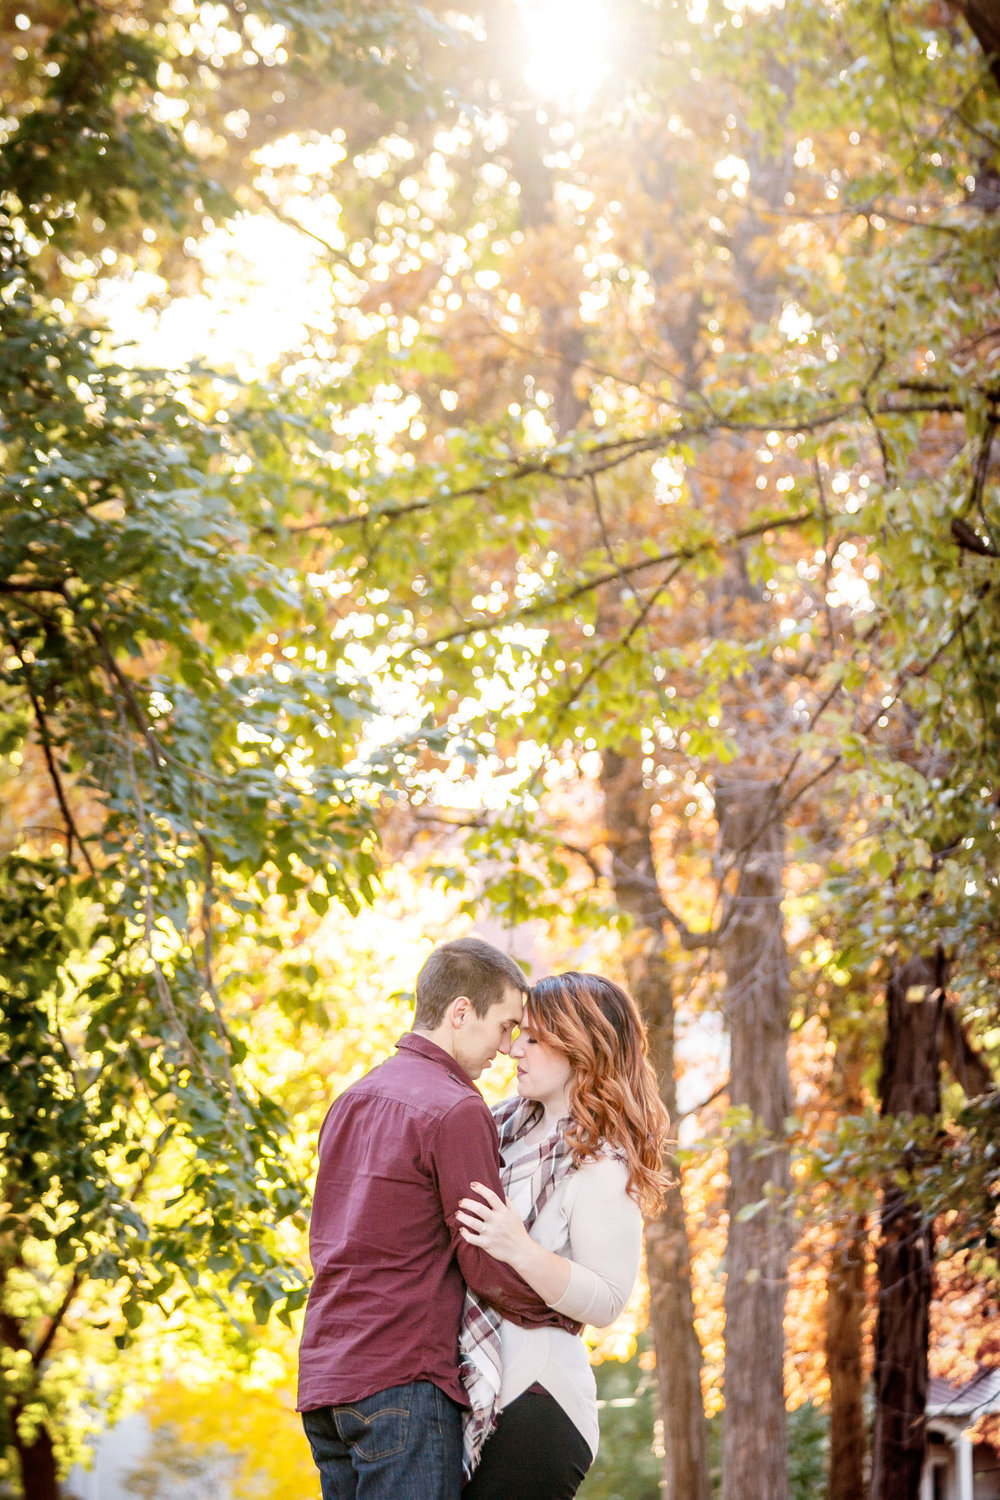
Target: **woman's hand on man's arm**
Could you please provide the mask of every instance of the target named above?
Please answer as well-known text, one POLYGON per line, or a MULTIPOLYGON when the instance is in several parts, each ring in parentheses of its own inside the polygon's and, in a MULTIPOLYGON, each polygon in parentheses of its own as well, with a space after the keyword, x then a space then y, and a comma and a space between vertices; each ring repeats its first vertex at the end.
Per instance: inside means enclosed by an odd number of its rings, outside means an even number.
POLYGON ((469 1186, 481 1197, 461 1199, 456 1217, 461 1225, 460 1232, 465 1240, 512 1267, 550 1307, 564 1296, 570 1281, 570 1261, 545 1249, 532 1240, 515 1210, 496 1193, 484 1184, 475 1181, 469 1186))

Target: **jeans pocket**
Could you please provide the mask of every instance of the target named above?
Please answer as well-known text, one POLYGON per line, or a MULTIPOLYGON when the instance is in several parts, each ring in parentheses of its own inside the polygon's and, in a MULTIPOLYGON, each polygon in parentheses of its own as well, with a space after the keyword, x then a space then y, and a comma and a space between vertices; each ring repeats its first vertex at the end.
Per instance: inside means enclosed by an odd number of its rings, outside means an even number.
POLYGON ((353 1432, 345 1435, 359 1458, 368 1463, 384 1460, 399 1455, 407 1445, 410 1417, 410 1404, 406 1393, 394 1391, 383 1406, 364 1404, 369 1409, 363 1412, 356 1407, 350 1410, 353 1432))

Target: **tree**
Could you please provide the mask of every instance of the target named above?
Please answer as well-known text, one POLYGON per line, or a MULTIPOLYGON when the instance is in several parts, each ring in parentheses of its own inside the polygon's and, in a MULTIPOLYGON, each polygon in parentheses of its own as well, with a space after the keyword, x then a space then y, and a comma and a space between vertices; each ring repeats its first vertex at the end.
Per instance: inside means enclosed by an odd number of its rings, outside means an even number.
MULTIPOLYGON (((608 748, 602 755, 601 780, 607 829, 604 835, 612 854, 611 879, 617 903, 633 921, 624 963, 630 989, 650 1027, 651 1051, 665 1105, 673 1120, 677 1115, 673 977, 663 929, 660 894, 649 830, 651 793, 643 783, 641 765, 634 753, 621 755, 608 748)), ((690 1255, 680 1180, 671 1185, 662 1212, 645 1225, 645 1242, 650 1291, 650 1324, 655 1352, 664 1452, 664 1486, 667 1496, 709 1497, 710 1489, 707 1434, 700 1384, 701 1352, 694 1323, 690 1255)))
MULTIPOLYGON (((287 567, 288 602, 241 651, 254 689, 335 642, 316 674, 344 702, 369 693, 413 725, 433 715, 438 737, 407 764, 397 819, 465 821, 473 901, 490 895, 510 920, 565 919, 620 909, 632 927, 620 965, 644 998, 672 1094, 670 1044, 678 1012, 734 995, 747 954, 718 913, 741 912, 739 842, 725 835, 726 781, 770 788, 771 816, 755 829, 764 850, 788 841, 786 909, 806 878, 839 880, 829 951, 812 965, 858 973, 945 945, 965 1018, 984 1031, 994 1013, 995 675, 994 357, 995 235, 987 201, 998 104, 984 56, 952 13, 858 5, 838 15, 804 2, 777 12, 619 7, 621 69, 583 115, 525 91, 509 4, 434 13, 387 14, 376 71, 399 82, 414 59, 429 63, 408 101, 353 117, 329 150, 327 100, 240 18, 231 34, 273 60, 249 66, 261 97, 301 86, 317 125, 264 165, 257 152, 302 117, 262 103, 236 124, 236 62, 214 75, 171 40, 171 98, 194 99, 207 159, 244 130, 226 185, 234 201, 303 225, 331 287, 330 318, 282 361, 280 400, 215 422, 219 393, 200 385, 194 412, 220 449, 195 467, 232 483, 247 526, 232 553, 287 567), (578 788, 590 820, 558 808, 565 787, 578 788), (446 73, 456 108, 435 117, 446 73), (252 188, 235 168, 245 159, 262 169, 252 188), (461 807, 465 780, 483 805, 461 807)), ((781 1204, 750 1214, 764 1196, 747 1143, 763 1129, 780 1200, 787 1140, 767 1107, 784 1095, 780 1040, 767 1048, 774 1098, 750 1097, 746 1069, 734 1068, 731 1092, 757 1119, 731 1116, 735 1265, 743 1241, 774 1240, 751 1255, 780 1254, 781 1204)), ((694 1329, 681 1331, 685 1420, 667 1443, 668 1463, 702 1480, 694 1329)), ((983 1112, 953 1124, 969 1173, 937 1186, 978 1223, 983 1112)), ((654 1274, 654 1307, 681 1307, 685 1244, 675 1199, 668 1249, 654 1274)), ((782 1468, 781 1321, 768 1312, 770 1474, 782 1468)), ((381 25, 382 11, 360 5, 329 38, 336 59, 381 25)), ((735 1392, 759 1349, 740 1333, 735 1308, 727 1352, 735 1392)), ((885 1139, 854 1118, 862 1176, 883 1167, 885 1139)), ((792 948, 773 867, 765 902, 772 933, 792 948)), ((294 780, 303 765, 281 726, 272 764, 294 780)), ((370 828, 373 794, 363 773, 349 814, 370 828)), ((786 997, 780 962, 767 989, 772 1033, 786 997)), ((348 748, 359 726, 350 720, 316 739, 348 748)), ((322 904, 327 895, 289 858, 293 880, 322 904)), ((251 869, 217 866, 238 897, 251 869)), ((727 1445, 728 1486, 741 1477, 742 1448, 727 1445)), ((98 674, 104 716, 111 723, 117 694, 98 674)), ((92 849, 92 827, 81 820, 71 847, 92 849)))
MULTIPOLYGON (((288 1261, 279 1226, 302 1207, 303 1189, 288 1161, 282 1109, 262 1088, 245 1018, 234 1018, 221 987, 240 933, 273 943, 277 912, 307 900, 315 912, 371 899, 376 806, 389 769, 412 753, 405 745, 367 755, 360 740, 369 703, 364 679, 331 642, 321 654, 308 638, 324 615, 324 593, 276 548, 271 517, 297 487, 322 485, 330 436, 265 390, 240 390, 203 373, 136 370, 113 360, 99 330, 75 323, 58 293, 102 243, 109 263, 159 230, 179 237, 206 208, 233 210, 171 119, 169 94, 197 110, 232 66, 216 51, 218 18, 155 4, 117 7, 53 5, 41 16, 8 13, 10 91, 0 192, 1 485, 0 494, 0 747, 6 759, 5 804, 28 815, 0 854, 5 962, 0 970, 3 1174, 0 1264, 4 1446, 28 1500, 50 1500, 73 1453, 88 1385, 67 1338, 78 1317, 101 1322, 122 1349, 146 1320, 170 1320, 192 1296, 245 1325, 302 1304, 303 1275, 288 1261)), ((299 7, 297 46, 338 74, 366 51, 364 80, 392 92, 411 60, 412 27, 393 31, 390 58, 374 41, 395 12, 372 16, 364 6, 332 34, 299 7)), ((292 15, 238 6, 237 41, 266 39, 268 24, 291 37, 292 15)), ((256 77, 281 60, 276 46, 269 60, 243 54, 256 77)))
POLYGON ((743 1484, 762 1496, 787 1491, 787 1432, 785 1424, 783 1319, 787 1286, 788 1230, 782 1210, 790 1189, 788 1147, 782 1138, 791 1107, 787 1060, 788 1034, 788 980, 781 906, 783 861, 782 830, 773 817, 774 786, 729 782, 716 792, 722 843, 738 873, 738 883, 722 919, 722 945, 726 970, 726 1012, 731 1038, 731 1106, 746 1112, 750 1138, 729 1145, 729 1168, 726 1312, 726 1402, 723 1415, 723 1497, 736 1495, 743 1484), (753 1465, 754 1480, 746 1479, 746 1464, 753 1465), (747 1357, 751 1347, 757 1348, 757 1360, 747 1357))

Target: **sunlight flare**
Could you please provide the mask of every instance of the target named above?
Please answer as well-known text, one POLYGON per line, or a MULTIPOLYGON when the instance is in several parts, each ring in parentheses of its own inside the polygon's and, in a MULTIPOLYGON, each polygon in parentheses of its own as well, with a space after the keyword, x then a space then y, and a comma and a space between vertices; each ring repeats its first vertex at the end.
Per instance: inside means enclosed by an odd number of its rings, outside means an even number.
POLYGON ((612 42, 611 16, 605 0, 521 0, 521 15, 529 49, 524 74, 527 83, 539 96, 556 100, 563 108, 580 108, 587 103, 611 71, 610 53, 612 42))

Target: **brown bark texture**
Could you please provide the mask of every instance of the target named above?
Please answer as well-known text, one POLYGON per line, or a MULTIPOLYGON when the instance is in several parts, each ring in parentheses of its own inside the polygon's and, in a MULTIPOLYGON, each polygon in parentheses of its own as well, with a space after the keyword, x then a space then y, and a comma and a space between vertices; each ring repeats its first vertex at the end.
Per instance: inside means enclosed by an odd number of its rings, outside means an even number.
POLYGON ((964 14, 969 25, 987 58, 995 82, 1000 88, 1000 3, 996 0, 963 0, 959 7, 964 14))
MULTIPOLYGON (((934 1252, 931 1223, 893 1180, 884 1186, 877 1253, 879 1304, 875 1343, 876 1408, 872 1459, 871 1500, 918 1500, 926 1445, 929 1317, 934 1252)), ((943 954, 914 957, 894 971, 887 988, 888 1013, 879 1092, 882 1115, 935 1117, 940 1107, 940 1072, 946 975, 943 954)))
POLYGON ((788 1495, 787 1424, 783 1379, 785 1306, 790 1235, 783 1204, 790 1190, 789 1156, 783 1125, 791 1111, 787 1056, 788 1034, 788 977, 782 915, 783 830, 774 813, 775 789, 770 783, 726 777, 715 786, 721 860, 736 888, 729 889, 723 912, 721 944, 725 973, 725 1013, 731 1041, 730 1105, 746 1107, 755 1122, 757 1139, 733 1143, 729 1152, 725 1389, 722 1435, 722 1500, 785 1500, 788 1495))
MULTIPOLYGON (((17 1459, 24 1500, 59 1500, 58 1474, 52 1437, 43 1421, 27 1431, 20 1424, 36 1393, 32 1386, 26 1391, 8 1392, 0 1418, 0 1424, 17 1459)), ((19 1365, 25 1358, 36 1376, 57 1322, 53 1320, 47 1337, 43 1344, 32 1349, 17 1318, 0 1305, 0 1349, 5 1357, 13 1355, 19 1365)), ((0 1297, 4 1292, 12 1262, 6 1256, 0 1264, 0 1297)), ((15 1255, 13 1265, 20 1263, 15 1255)))
MULTIPOLYGON (((15 1435, 12 1444, 18 1460, 24 1500, 59 1500, 60 1488, 52 1439, 47 1429, 42 1425, 37 1427, 31 1440, 25 1441, 15 1435)), ((11 1412, 12 1432, 17 1434, 17 1420, 20 1414, 20 1407, 16 1405, 11 1412)))
MULTIPOLYGON (((646 1222, 645 1240, 650 1294, 650 1326, 656 1359, 658 1390, 665 1453, 663 1493, 667 1500, 710 1500, 707 1429, 700 1383, 702 1355, 694 1323, 689 1248, 679 1180, 668 1194, 662 1213, 646 1222)), ((604 753, 602 773, 607 843, 612 855, 612 876, 618 903, 634 918, 633 938, 624 957, 629 986, 649 1028, 652 1060, 659 1079, 661 1095, 672 1119, 676 1116, 673 994, 649 829, 650 795, 644 790, 640 751, 628 754, 604 753)))
POLYGON ((866 1428, 863 1404, 863 1317, 865 1301, 865 1248, 867 1235, 864 1215, 853 1215, 843 1221, 828 1270, 825 1324, 825 1358, 830 1387, 830 1440, 827 1500, 865 1500, 865 1474, 866 1428))
POLYGON ((997 1086, 997 1081, 987 1060, 970 1039, 962 1024, 957 1007, 951 1002, 946 1002, 942 1014, 942 1059, 969 1099, 993 1091, 997 1086))
MULTIPOLYGON (((866 1267, 868 1232, 865 1213, 847 1213, 835 1227, 836 1238, 829 1260, 825 1317, 825 1359, 830 1388, 830 1430, 826 1500, 864 1500, 866 1489, 867 1425, 864 1408, 864 1317, 866 1302, 866 1267)), ((844 1111, 859 1115, 864 1107, 863 1077, 868 1055, 856 1036, 850 1034, 838 1044, 835 1066, 836 1094, 844 1111)))

